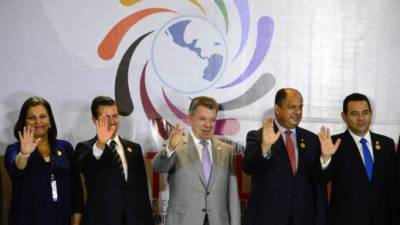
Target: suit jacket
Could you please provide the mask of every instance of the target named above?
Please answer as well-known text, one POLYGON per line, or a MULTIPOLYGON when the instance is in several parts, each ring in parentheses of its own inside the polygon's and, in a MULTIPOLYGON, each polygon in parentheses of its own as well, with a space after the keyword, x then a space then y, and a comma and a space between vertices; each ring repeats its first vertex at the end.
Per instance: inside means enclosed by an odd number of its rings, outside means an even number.
POLYGON ((76 158, 81 171, 84 175, 87 191, 87 200, 82 217, 81 225, 120 225, 124 220, 126 225, 153 225, 154 223, 149 197, 147 178, 141 148, 139 144, 120 138, 124 151, 128 167, 128 177, 126 181, 117 164, 113 157, 111 150, 107 145, 98 161, 93 154, 93 146, 96 142, 96 138, 93 139, 79 143, 76 147, 76 158))
MULTIPOLYGON (((400 136, 398 142, 397 147, 396 153, 395 172, 395 193, 396 197, 395 210, 397 212, 399 212, 400 208, 400 136)), ((395 224, 400 224, 400 215, 397 213, 395 216, 395 224)))
POLYGON ((233 147, 216 139, 212 139, 212 170, 210 179, 208 185, 206 184, 200 159, 193 140, 191 136, 187 135, 188 137, 179 144, 171 157, 167 158, 167 153, 165 148, 159 152, 153 160, 152 165, 155 171, 164 173, 168 173, 169 192, 170 191, 168 204, 166 225, 203 225, 206 213, 207 214, 210 225, 240 225, 240 206, 238 194, 238 186, 235 172, 233 147))
POLYGON ((373 148, 374 162, 373 173, 371 182, 369 182, 366 172, 364 164, 356 144, 349 131, 331 137, 335 141, 341 137, 341 143, 337 151, 333 156, 331 162, 325 171, 328 178, 332 183, 332 190, 328 216, 330 225, 388 225, 393 224, 393 207, 394 170, 395 148, 394 141, 388 137, 371 132, 371 144, 373 148))
POLYGON ((262 154, 261 146, 262 136, 262 129, 251 131, 247 134, 245 153, 243 161, 243 166, 244 172, 251 176, 251 194, 245 218, 245 225, 309 225, 324 224, 326 217, 326 203, 325 186, 321 178, 320 151, 320 144, 317 136, 309 131, 298 127, 296 130, 296 134, 298 153, 298 165, 296 175, 293 176, 288 155, 282 135, 271 147, 271 153, 270 158, 265 158, 262 154))

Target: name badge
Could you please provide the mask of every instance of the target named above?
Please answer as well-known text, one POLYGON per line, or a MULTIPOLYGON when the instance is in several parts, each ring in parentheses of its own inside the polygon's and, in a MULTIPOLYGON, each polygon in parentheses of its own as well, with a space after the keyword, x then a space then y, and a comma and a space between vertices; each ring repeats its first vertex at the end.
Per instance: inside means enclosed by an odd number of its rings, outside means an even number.
POLYGON ((52 201, 54 202, 58 202, 58 197, 57 184, 55 178, 53 174, 51 174, 51 183, 52 197, 52 201))

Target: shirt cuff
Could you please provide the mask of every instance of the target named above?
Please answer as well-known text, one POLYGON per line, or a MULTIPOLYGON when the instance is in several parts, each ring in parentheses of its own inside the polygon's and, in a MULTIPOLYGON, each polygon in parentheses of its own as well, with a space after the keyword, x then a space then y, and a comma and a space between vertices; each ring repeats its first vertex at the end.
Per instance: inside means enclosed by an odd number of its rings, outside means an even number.
POLYGON ((93 148, 93 154, 95 158, 95 159, 99 160, 102 155, 104 151, 104 149, 101 149, 97 147, 96 143, 94 143, 93 148))
POLYGON ((330 157, 325 163, 323 160, 321 155, 320 160, 322 170, 325 170, 329 165, 331 161, 332 157, 330 157))
POLYGON ((268 152, 264 154, 263 152, 262 154, 263 158, 268 159, 272 158, 271 157, 271 151, 268 151, 268 152))
POLYGON ((31 154, 24 154, 21 152, 19 152, 18 155, 24 158, 29 158, 31 154))

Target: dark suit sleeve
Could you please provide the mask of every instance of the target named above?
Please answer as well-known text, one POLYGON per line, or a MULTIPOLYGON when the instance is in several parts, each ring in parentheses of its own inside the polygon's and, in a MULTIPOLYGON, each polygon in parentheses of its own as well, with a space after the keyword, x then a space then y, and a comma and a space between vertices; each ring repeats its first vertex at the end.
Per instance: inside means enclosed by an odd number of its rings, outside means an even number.
POLYGON ((391 217, 391 221, 393 225, 398 225, 400 221, 399 222, 399 217, 397 209, 397 204, 399 204, 397 200, 396 202, 397 191, 398 193, 398 188, 396 188, 396 184, 397 180, 396 176, 398 176, 398 169, 396 172, 396 149, 394 141, 390 138, 389 145, 389 158, 390 160, 389 179, 388 179, 390 183, 388 184, 390 195, 390 201, 391 217))
MULTIPOLYGON (((397 149, 395 159, 395 172, 394 170, 395 178, 395 188, 394 186, 395 193, 394 191, 395 197, 395 208, 396 212, 399 212, 400 208, 400 138, 399 136, 399 141, 397 147, 397 149)), ((400 214, 396 213, 398 214, 395 214, 395 220, 396 224, 400 224, 400 214)))
POLYGON ((104 148, 103 153, 99 159, 96 159, 93 154, 93 146, 95 142, 95 139, 90 140, 92 141, 78 143, 76 147, 75 154, 76 161, 78 168, 85 176, 85 178, 89 177, 98 171, 103 169, 107 159, 111 157, 111 152, 110 148, 106 145, 105 150, 104 148))
POLYGON ((259 131, 250 131, 247 135, 246 142, 245 153, 243 161, 243 169, 246 174, 250 175, 254 175, 261 174, 264 170, 268 163, 266 163, 269 159, 265 158, 262 154, 261 143, 261 130, 257 130, 259 131))
MULTIPOLYGON (((19 142, 16 143, 8 146, 6 150, 4 162, 5 162, 5 167, 8 173, 11 178, 12 179, 16 177, 22 176, 25 172, 28 166, 28 163, 27 166, 25 169, 21 170, 16 166, 15 161, 18 154, 20 150, 19 147, 19 142)), ((28 162, 29 164, 29 159, 28 162)))

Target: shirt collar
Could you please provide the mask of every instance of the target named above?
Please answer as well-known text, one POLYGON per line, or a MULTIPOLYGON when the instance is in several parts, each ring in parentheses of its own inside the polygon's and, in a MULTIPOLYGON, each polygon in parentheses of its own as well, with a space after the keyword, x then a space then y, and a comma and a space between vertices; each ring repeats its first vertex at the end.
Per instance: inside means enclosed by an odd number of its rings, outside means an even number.
POLYGON ((281 126, 277 120, 275 120, 275 124, 277 127, 277 128, 282 130, 282 135, 283 133, 284 135, 286 130, 290 130, 295 137, 296 135, 296 128, 289 129, 282 126, 281 126))
POLYGON ((361 139, 364 138, 368 141, 367 142, 371 144, 371 137, 369 129, 368 132, 362 137, 359 136, 355 134, 349 129, 348 130, 354 141, 358 144, 359 144, 361 139))
MULTIPOLYGON (((190 133, 194 142, 196 145, 199 144, 200 144, 201 140, 197 138, 193 132, 192 130, 190 133)), ((211 146, 211 139, 205 141, 208 142, 208 145, 211 146)))
POLYGON ((121 141, 120 141, 118 133, 116 133, 115 137, 110 139, 107 141, 107 145, 109 145, 111 142, 112 141, 114 140, 115 141, 117 146, 121 146, 121 141))

